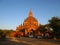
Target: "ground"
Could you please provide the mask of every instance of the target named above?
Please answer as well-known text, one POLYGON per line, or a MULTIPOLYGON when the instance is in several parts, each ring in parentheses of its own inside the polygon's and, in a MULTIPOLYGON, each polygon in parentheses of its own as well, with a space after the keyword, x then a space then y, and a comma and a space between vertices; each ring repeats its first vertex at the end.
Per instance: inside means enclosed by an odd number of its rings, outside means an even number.
POLYGON ((5 41, 1 40, 0 41, 0 45, 60 45, 60 41, 58 40, 46 39, 41 39, 31 38, 27 38, 23 37, 19 38, 11 37, 13 38, 7 38, 5 41))

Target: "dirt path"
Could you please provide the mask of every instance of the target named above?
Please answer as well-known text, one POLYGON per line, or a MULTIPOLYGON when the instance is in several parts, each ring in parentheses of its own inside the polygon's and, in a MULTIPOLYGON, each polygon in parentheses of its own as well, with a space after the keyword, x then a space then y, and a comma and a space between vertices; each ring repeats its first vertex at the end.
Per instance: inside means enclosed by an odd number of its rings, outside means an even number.
POLYGON ((60 45, 60 44, 57 43, 57 42, 50 40, 48 40, 44 39, 46 40, 41 39, 31 38, 20 38, 10 37, 12 38, 8 38, 8 39, 4 41, 0 41, 0 45, 60 45))
POLYGON ((31 38, 12 38, 12 41, 25 43, 32 45, 60 45, 56 43, 52 43, 51 39, 50 42, 44 40, 40 40, 31 38))

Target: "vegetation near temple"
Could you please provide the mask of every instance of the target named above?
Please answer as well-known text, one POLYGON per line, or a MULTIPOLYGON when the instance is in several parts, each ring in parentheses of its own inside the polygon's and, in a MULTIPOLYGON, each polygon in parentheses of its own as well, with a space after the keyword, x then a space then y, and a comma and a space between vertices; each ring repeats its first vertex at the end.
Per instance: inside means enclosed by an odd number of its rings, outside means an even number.
POLYGON ((0 29, 0 35, 3 31, 4 34, 5 32, 7 36, 8 35, 13 31, 15 30, 9 30, 5 29, 5 30, 0 29))
POLYGON ((60 18, 56 17, 52 17, 49 21, 49 25, 53 28, 54 34, 55 36, 59 37, 60 35, 60 18))

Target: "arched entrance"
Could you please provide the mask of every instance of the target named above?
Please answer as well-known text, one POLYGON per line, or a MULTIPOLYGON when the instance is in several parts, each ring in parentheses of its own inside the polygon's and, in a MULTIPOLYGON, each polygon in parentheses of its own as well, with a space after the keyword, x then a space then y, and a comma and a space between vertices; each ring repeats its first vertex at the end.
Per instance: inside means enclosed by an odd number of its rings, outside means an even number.
POLYGON ((34 37, 35 36, 35 32, 32 28, 29 33, 29 37, 34 37))

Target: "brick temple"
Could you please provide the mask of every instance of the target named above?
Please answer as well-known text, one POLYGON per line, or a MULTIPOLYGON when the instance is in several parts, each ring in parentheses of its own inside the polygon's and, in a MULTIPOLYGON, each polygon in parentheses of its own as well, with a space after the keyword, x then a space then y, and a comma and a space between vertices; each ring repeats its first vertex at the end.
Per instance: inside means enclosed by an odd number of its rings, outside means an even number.
POLYGON ((16 32, 20 32, 18 31, 23 30, 25 31, 25 35, 35 32, 38 27, 38 23, 37 19, 33 16, 32 10, 30 9, 28 16, 24 21, 23 24, 17 26, 19 27, 16 27, 16 32))

